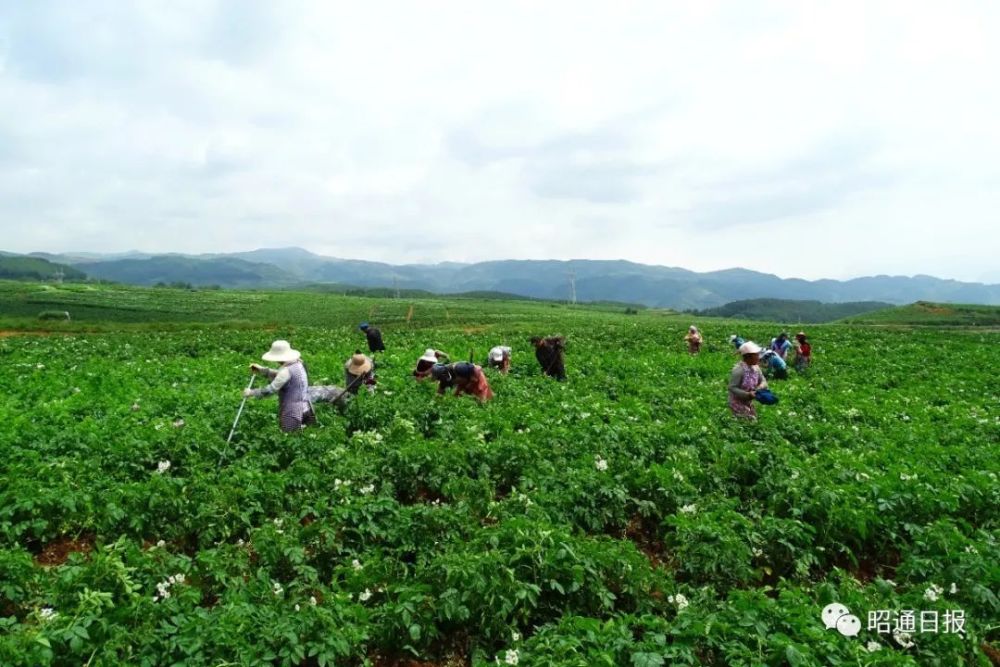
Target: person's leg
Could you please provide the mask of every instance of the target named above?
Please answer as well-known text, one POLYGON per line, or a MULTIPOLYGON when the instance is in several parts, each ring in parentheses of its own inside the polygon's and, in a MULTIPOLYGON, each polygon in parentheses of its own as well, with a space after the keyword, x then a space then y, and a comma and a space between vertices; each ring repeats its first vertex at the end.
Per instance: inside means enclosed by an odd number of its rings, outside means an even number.
POLYGON ((333 402, 340 398, 343 392, 341 388, 331 385, 319 385, 308 387, 308 398, 310 402, 314 404, 324 402, 333 402))

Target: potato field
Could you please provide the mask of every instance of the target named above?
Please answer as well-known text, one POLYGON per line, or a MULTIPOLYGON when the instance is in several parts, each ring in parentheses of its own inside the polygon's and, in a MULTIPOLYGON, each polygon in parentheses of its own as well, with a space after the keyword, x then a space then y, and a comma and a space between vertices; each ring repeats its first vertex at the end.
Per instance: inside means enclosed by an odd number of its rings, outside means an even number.
POLYGON ((627 665, 896 665, 989 665, 1000 658, 1000 333, 988 330, 827 325, 809 328, 815 362, 808 372, 770 383, 781 403, 758 407, 758 422, 735 421, 726 406, 726 382, 737 357, 726 339, 732 332, 765 343, 782 325, 703 320, 706 345, 697 357, 686 353, 687 316, 499 301, 411 302, 303 294, 126 290, 130 299, 102 299, 102 288, 37 291, 5 286, 0 316, 10 316, 0 347, 0 665, 627 665), (253 362, 279 337, 301 350, 313 384, 343 384, 343 363, 364 341, 356 322, 367 318, 381 327, 388 350, 377 358, 377 388, 342 407, 316 406, 320 423, 292 436, 278 431, 276 399, 249 400, 230 447, 225 443, 253 362), (482 406, 469 397, 435 396, 435 385, 412 379, 414 361, 428 346, 482 364, 490 346, 503 343, 514 348, 511 375, 486 370, 496 398, 482 406), (527 339, 552 333, 567 336, 566 383, 542 376, 527 339), (861 620, 856 637, 826 627, 821 612, 829 604, 842 604, 861 620), (28 322, 27 314, 48 308, 74 311, 71 323, 28 322), (899 615, 915 612, 916 627, 899 626, 899 615), (932 612, 939 625, 920 627, 932 612))

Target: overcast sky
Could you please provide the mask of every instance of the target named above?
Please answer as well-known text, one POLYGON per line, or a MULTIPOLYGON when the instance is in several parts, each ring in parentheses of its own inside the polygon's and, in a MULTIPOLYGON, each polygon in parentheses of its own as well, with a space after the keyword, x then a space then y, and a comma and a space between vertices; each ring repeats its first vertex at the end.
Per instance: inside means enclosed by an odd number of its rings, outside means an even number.
POLYGON ((918 273, 1000 283, 1000 2, 708 2, 522 2, 165 0, 161 2, 0 0, 0 250, 215 252, 295 245, 333 256, 397 262, 464 261, 506 258, 617 258, 703 270, 738 266, 805 278, 918 273))

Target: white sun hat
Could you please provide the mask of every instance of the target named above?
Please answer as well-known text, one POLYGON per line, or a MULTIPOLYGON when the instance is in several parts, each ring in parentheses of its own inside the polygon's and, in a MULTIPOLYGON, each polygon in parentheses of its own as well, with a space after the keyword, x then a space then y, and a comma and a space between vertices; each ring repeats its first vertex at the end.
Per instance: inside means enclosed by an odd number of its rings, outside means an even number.
POLYGON ((437 363, 437 356, 433 348, 427 348, 424 353, 419 359, 419 361, 426 361, 434 363, 437 363))
POLYGON ((758 354, 762 351, 761 347, 752 341, 748 341, 739 347, 739 353, 742 355, 754 354, 758 354))
POLYGON ((284 363, 291 362, 298 360, 301 356, 299 351, 292 349, 288 341, 282 340, 277 340, 272 343, 271 349, 262 356, 263 360, 267 361, 284 363))
POLYGON ((489 354, 490 360, 495 362, 499 362, 503 361, 504 355, 504 350, 500 345, 491 349, 489 354))

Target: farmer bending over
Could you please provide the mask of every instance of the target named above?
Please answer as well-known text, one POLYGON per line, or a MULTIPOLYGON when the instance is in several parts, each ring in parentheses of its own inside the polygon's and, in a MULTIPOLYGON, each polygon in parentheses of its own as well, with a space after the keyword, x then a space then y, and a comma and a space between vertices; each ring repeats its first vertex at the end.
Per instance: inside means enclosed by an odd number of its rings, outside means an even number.
POLYGON ((374 373, 374 363, 372 359, 356 350, 354 355, 345 363, 345 391, 350 393, 356 395, 362 386, 366 386, 369 392, 374 392, 376 381, 374 373))
POLYGON ((566 376, 563 358, 563 352, 565 348, 565 338, 561 336, 554 337, 532 337, 531 342, 535 348, 535 356, 545 374, 560 381, 564 381, 566 376))
POLYGON ((695 325, 691 325, 685 338, 688 345, 688 350, 690 354, 698 354, 703 341, 703 339, 698 329, 695 325))
POLYGON ((510 367, 512 350, 509 346, 498 345, 493 347, 488 354, 488 366, 492 368, 498 368, 502 374, 506 375, 509 371, 510 367))
POLYGON ((441 351, 429 347, 420 358, 419 356, 413 375, 418 381, 430 377, 433 366, 440 363, 448 363, 449 359, 448 355, 441 351))
POLYGON ((729 405, 735 417, 755 420, 757 415, 753 402, 757 390, 767 389, 767 381, 758 365, 761 348, 752 341, 747 341, 740 347, 739 352, 742 356, 742 360, 734 366, 731 373, 729 385, 729 405))
POLYGON ((386 349, 383 342, 381 333, 379 329, 371 326, 366 322, 362 322, 359 326, 360 330, 365 333, 369 349, 371 353, 382 351, 386 349))
POLYGON ((776 353, 772 350, 767 350, 761 355, 760 360, 764 365, 767 370, 766 374, 773 378, 783 380, 788 378, 787 367, 787 363, 776 353))
POLYGON ((734 351, 739 352, 739 348, 746 342, 742 337, 737 334, 732 334, 729 338, 730 343, 734 346, 734 351))
POLYGON ((282 363, 277 370, 251 363, 250 370, 255 374, 263 375, 272 381, 263 389, 245 389, 243 393, 244 397, 263 398, 277 393, 279 404, 278 414, 280 429, 285 432, 294 432, 309 424, 315 423, 315 417, 309 400, 308 389, 308 377, 299 352, 293 349, 287 341, 277 340, 272 343, 271 349, 261 357, 265 361, 282 363))
POLYGON ((437 394, 442 395, 450 388, 455 387, 454 395, 459 396, 465 393, 473 395, 482 403, 492 398, 493 394, 485 375, 479 366, 469 362, 457 362, 450 364, 437 364, 431 368, 431 376, 439 383, 437 394))

